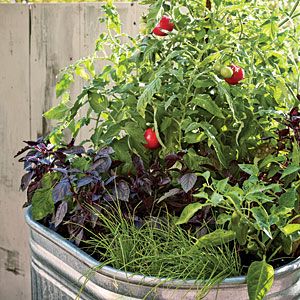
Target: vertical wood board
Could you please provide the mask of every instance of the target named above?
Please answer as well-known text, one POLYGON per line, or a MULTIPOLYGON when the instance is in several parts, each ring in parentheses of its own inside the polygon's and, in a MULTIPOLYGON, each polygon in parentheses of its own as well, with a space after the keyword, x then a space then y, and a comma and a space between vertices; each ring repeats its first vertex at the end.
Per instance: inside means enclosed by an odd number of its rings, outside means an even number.
POLYGON ((23 145, 22 140, 30 139, 29 66, 29 13, 27 5, 17 4, 0 4, 0 126, 0 142, 1 146, 0 163, 0 281, 0 298, 9 300, 30 299, 30 283, 29 260, 28 231, 24 221, 22 206, 25 201, 25 195, 19 191, 19 184, 22 173, 22 165, 13 157, 23 145))

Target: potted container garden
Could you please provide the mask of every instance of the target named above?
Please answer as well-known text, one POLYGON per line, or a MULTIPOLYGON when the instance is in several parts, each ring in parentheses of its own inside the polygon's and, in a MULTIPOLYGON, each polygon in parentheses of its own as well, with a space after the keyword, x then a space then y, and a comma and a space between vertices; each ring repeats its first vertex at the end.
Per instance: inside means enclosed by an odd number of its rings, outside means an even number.
POLYGON ((299 210, 300 133, 299 90, 299 36, 296 10, 300 1, 283 6, 282 1, 244 1, 145 0, 150 12, 144 17, 145 29, 136 40, 121 33, 117 10, 109 0, 103 7, 105 14, 101 21, 107 24, 107 32, 99 35, 94 56, 80 60, 63 71, 56 89, 60 104, 44 114, 45 118, 57 120, 58 124, 46 137, 26 142, 26 147, 19 152, 26 171, 20 186, 26 191, 31 208, 27 212, 27 220, 31 228, 33 294, 35 299, 140 299, 300 299, 300 262, 298 258, 300 237, 299 210), (68 89, 77 74, 88 82, 76 100, 70 99, 68 89), (87 125, 92 135, 84 141, 75 143, 79 130, 87 125), (100 71, 95 71, 101 60, 108 62, 100 71))

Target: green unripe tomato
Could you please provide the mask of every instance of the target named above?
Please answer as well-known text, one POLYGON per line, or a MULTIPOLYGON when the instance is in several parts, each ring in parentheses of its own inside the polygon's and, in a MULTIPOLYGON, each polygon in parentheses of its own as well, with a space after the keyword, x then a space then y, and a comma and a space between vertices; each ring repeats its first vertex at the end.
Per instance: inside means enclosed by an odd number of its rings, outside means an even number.
POLYGON ((223 76, 225 78, 231 78, 233 75, 233 70, 229 67, 225 67, 221 68, 220 72, 221 76, 223 76))
POLYGON ((216 72, 220 73, 220 72, 223 67, 223 66, 220 62, 216 62, 213 67, 216 72))

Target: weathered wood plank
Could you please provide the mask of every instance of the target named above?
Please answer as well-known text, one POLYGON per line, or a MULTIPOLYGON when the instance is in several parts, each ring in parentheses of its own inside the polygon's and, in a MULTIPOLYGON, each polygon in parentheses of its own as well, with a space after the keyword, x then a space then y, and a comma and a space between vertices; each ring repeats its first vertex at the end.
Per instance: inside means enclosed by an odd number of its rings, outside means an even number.
POLYGON ((21 299, 30 299, 30 280, 28 238, 28 233, 23 216, 22 205, 25 201, 25 195, 19 191, 19 180, 23 172, 21 164, 16 161, 13 156, 22 145, 22 140, 30 138, 29 67, 29 13, 27 5, 15 4, 0 4, 0 118, 0 141, 1 146, 0 163, 0 281, 0 299, 18 300, 21 299))
MULTIPOLYGON (((31 67, 31 73, 30 77, 31 87, 31 101, 32 109, 31 113, 32 127, 31 132, 33 139, 50 131, 51 123, 41 117, 43 113, 58 102, 55 96, 55 90, 56 78, 61 69, 76 61, 80 56, 80 30, 79 3, 49 3, 47 4, 35 4, 31 5, 31 55, 30 59, 31 67)), ((72 94, 76 94, 78 90, 75 85, 72 89, 72 94)))

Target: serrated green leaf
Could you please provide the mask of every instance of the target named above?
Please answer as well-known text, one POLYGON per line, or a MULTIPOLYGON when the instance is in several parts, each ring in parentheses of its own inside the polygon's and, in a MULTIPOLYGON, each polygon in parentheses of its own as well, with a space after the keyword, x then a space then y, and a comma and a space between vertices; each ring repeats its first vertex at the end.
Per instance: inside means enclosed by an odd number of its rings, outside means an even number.
POLYGON ((84 172, 87 171, 91 163, 91 161, 85 157, 76 157, 72 162, 72 168, 78 169, 84 172))
POLYGON ((200 94, 202 95, 197 95, 192 101, 192 103, 204 109, 213 115, 220 118, 224 118, 224 116, 221 109, 218 107, 208 94, 200 94))
POLYGON ((247 284, 248 290, 249 300, 262 300, 266 295, 271 288, 274 280, 274 270, 272 266, 268 264, 264 261, 255 261, 250 265, 247 276, 247 284))
POLYGON ((146 86, 143 92, 139 98, 137 104, 137 110, 140 115, 144 118, 145 116, 145 111, 148 104, 152 101, 153 95, 159 91, 161 87, 161 80, 159 77, 160 74, 157 74, 156 78, 146 86))
POLYGON ((47 216, 48 215, 54 212, 55 207, 54 206, 54 202, 52 196, 52 188, 48 189, 40 189, 36 190, 33 196, 32 201, 32 216, 34 220, 40 220, 47 216))
POLYGON ((100 94, 94 93, 89 93, 88 96, 88 100, 91 107, 94 111, 95 112, 98 114, 107 109, 109 104, 108 99, 104 96, 100 94))
POLYGON ((238 165, 241 170, 250 175, 258 176, 259 172, 259 170, 257 166, 252 164, 240 164, 238 165))
POLYGON ((72 74, 66 73, 65 72, 57 84, 56 85, 56 96, 57 98, 61 96, 69 87, 72 82, 74 82, 74 79, 72 74))
POLYGON ((69 111, 70 110, 65 103, 61 103, 60 104, 52 108, 43 114, 44 117, 48 119, 56 120, 60 120, 64 119, 64 118, 69 111))
POLYGON ((206 122, 201 122, 200 125, 201 127, 204 131, 207 136, 210 140, 216 152, 218 158, 221 164, 226 168, 227 168, 228 164, 226 157, 225 158, 224 153, 221 144, 217 139, 214 133, 215 129, 214 130, 213 126, 206 122))

